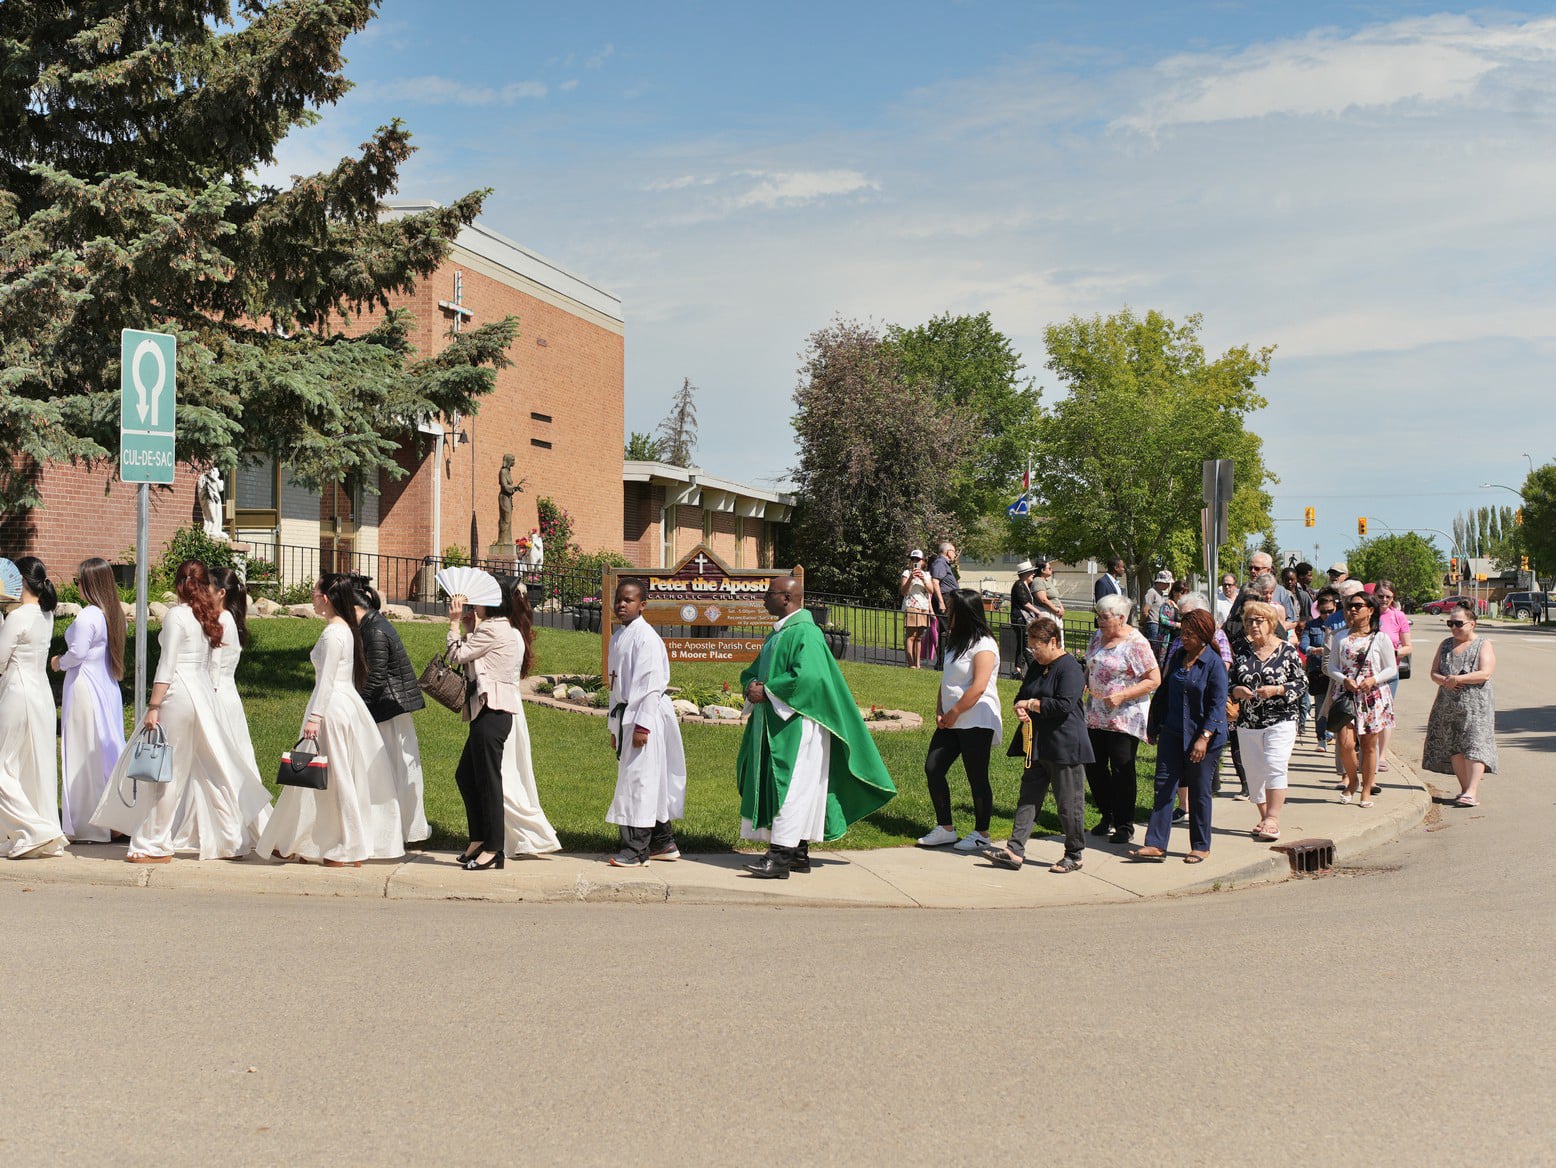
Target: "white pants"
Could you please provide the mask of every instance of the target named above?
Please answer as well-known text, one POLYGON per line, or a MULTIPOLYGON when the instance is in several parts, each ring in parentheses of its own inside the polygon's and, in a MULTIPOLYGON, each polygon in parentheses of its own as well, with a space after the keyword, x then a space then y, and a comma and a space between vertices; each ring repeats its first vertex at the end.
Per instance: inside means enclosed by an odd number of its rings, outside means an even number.
POLYGON ((1266 790, 1283 790, 1287 788, 1289 759, 1296 740, 1297 724, 1294 718, 1263 729, 1237 728, 1238 743, 1249 787, 1249 800, 1256 805, 1266 802, 1266 790))

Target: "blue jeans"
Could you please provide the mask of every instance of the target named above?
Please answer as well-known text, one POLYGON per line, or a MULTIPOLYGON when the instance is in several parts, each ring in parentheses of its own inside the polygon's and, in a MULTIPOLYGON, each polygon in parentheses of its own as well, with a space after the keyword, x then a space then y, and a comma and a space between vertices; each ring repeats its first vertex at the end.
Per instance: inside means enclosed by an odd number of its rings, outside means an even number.
POLYGON ((1201 763, 1192 763, 1188 757, 1188 749, 1182 739, 1174 735, 1163 734, 1157 745, 1159 765, 1156 774, 1153 810, 1148 823, 1145 839, 1146 846, 1165 851, 1169 840, 1176 794, 1181 784, 1189 791, 1189 830, 1192 851, 1209 852, 1211 843, 1212 786, 1219 764, 1221 748, 1209 749, 1201 763))

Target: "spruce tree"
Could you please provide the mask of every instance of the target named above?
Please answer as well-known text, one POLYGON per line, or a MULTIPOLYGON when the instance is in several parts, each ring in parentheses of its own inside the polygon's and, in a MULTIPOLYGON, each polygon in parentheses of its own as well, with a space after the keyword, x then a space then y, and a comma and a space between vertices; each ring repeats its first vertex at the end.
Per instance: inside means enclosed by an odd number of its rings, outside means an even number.
POLYGON ((290 464, 295 478, 313 488, 353 475, 371 488, 380 470, 402 475, 393 455, 420 415, 475 409, 518 330, 514 318, 459 333, 433 358, 412 353, 406 313, 388 311, 390 296, 408 292, 446 257, 457 232, 478 214, 485 191, 422 214, 386 219, 381 210, 412 147, 406 127, 394 120, 330 170, 274 187, 255 180, 285 135, 347 92, 341 44, 376 15, 377 0, 217 0, 74 3, 7 0, 0 7, 0 510, 37 503, 35 468, 41 462, 115 460, 118 446, 119 332, 126 327, 172 332, 179 338, 177 457, 197 465, 232 465, 244 456, 267 454, 290 464))

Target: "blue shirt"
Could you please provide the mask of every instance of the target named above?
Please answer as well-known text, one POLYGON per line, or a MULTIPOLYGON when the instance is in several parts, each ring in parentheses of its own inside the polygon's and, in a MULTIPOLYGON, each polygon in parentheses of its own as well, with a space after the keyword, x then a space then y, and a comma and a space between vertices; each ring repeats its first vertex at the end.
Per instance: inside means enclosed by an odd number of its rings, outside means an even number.
POLYGON ((1165 715, 1161 730, 1163 736, 1181 740, 1184 717, 1184 693, 1188 680, 1188 671, 1180 666, 1171 673, 1168 679, 1165 715))

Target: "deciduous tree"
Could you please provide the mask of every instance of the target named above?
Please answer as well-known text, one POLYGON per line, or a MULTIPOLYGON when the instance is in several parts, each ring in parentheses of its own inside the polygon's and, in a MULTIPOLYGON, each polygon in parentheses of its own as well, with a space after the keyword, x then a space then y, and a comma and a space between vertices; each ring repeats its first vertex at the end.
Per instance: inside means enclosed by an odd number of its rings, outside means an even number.
POLYGON ((1352 578, 1366 582, 1388 579, 1395 585, 1397 598, 1403 599, 1428 600, 1441 595, 1442 584, 1447 568, 1446 555, 1437 548, 1435 541, 1413 532, 1367 538, 1346 552, 1346 562, 1352 578))
POLYGON ((1537 467, 1523 483, 1523 520, 1520 531, 1532 567, 1542 578, 1549 579, 1556 571, 1556 462, 1537 467))
POLYGON ((512 318, 459 333, 436 357, 416 357, 405 313, 387 312, 390 296, 409 291, 444 260, 455 236, 481 209, 481 192, 425 213, 388 219, 382 207, 412 146, 398 120, 377 130, 356 155, 281 188, 254 181, 285 135, 347 92, 340 45, 374 16, 377 0, 194 0, 184 3, 6 1, 0 8, 0 402, 0 508, 34 504, 37 463, 113 459, 118 449, 119 331, 126 327, 172 332, 179 341, 177 452, 185 462, 233 464, 244 455, 266 453, 289 462, 295 479, 315 487, 352 476, 371 487, 380 471, 400 475, 393 455, 419 415, 475 411, 518 329, 512 318))
POLYGON ((1063 558, 1077 561, 1117 554, 1125 559, 1141 596, 1158 564, 1184 575, 1198 563, 1203 460, 1217 458, 1233 459, 1235 491, 1229 507, 1229 543, 1240 547, 1247 535, 1271 527, 1266 483, 1276 481, 1263 464, 1261 438, 1246 428, 1247 416, 1267 404, 1255 387, 1269 368, 1273 347, 1254 350, 1239 345, 1208 361, 1199 339, 1202 318, 1195 314, 1180 325, 1152 310, 1142 317, 1127 309, 1110 317, 1074 318, 1044 330, 1049 367, 1069 391, 1042 420, 1039 489, 1042 513, 1049 518, 1045 548, 1063 558))

